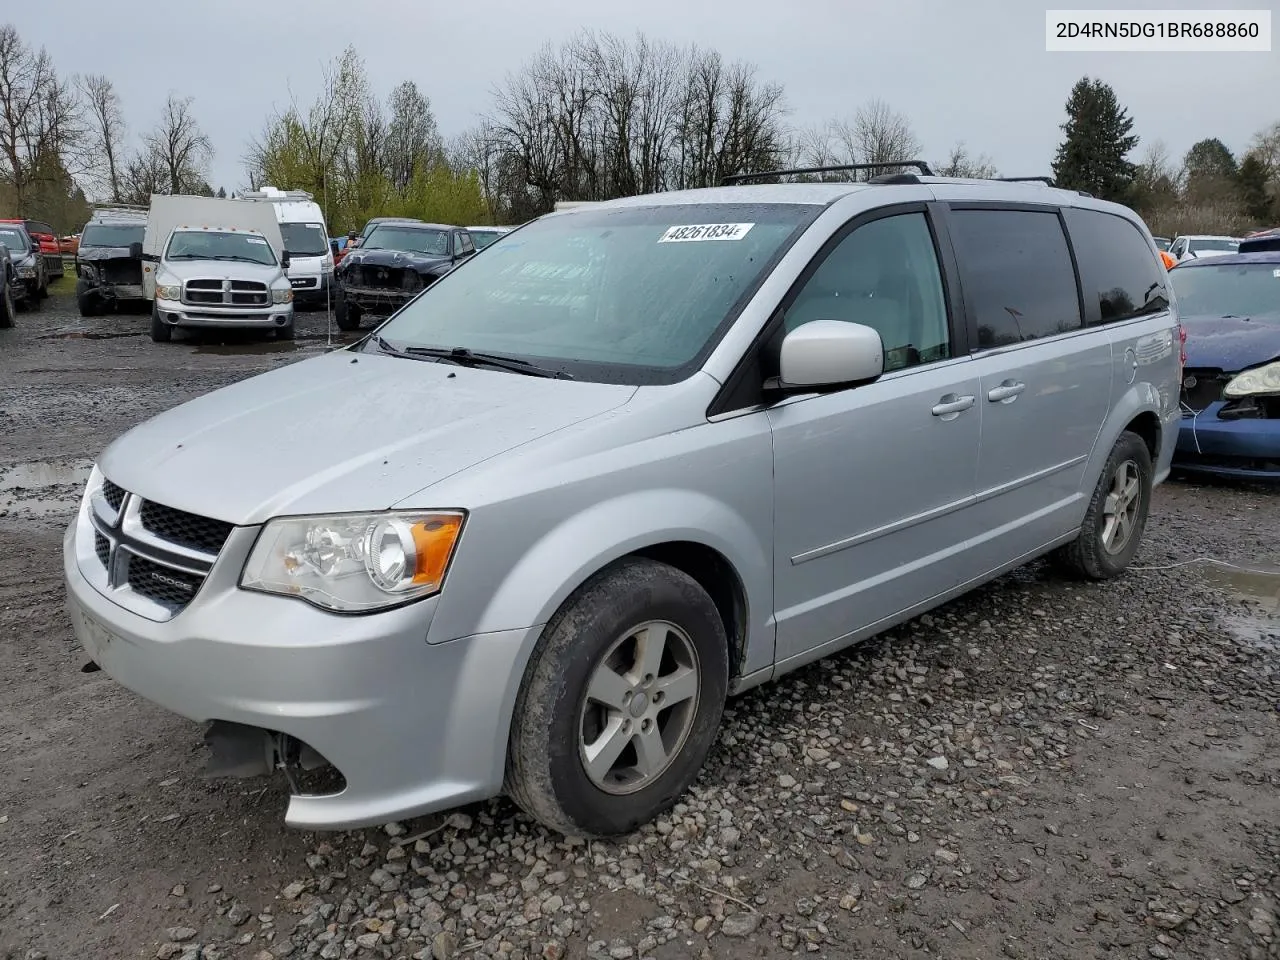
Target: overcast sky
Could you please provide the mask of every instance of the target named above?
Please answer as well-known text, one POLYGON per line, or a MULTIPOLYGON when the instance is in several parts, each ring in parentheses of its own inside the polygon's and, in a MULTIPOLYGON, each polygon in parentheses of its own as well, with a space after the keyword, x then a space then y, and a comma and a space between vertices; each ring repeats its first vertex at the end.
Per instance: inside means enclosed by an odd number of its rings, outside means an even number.
MULTIPOLYGON (((791 123, 799 127, 850 114, 867 99, 880 98, 909 117, 930 161, 940 161, 959 139, 974 153, 988 153, 1003 175, 1048 175, 1070 86, 1086 73, 1109 82, 1133 117, 1142 148, 1158 138, 1178 157, 1199 138, 1216 136, 1238 153, 1261 127, 1280 119, 1280 53, 1046 53, 1044 6, 1016 0, 897 0, 875 4, 845 0, 654 0, 633 4, 595 0, 440 2, 428 0, 114 0, 66 0, 5 5, 0 21, 12 21, 27 42, 47 48, 62 73, 103 73, 115 80, 133 136, 154 124, 169 91, 195 97, 194 110, 216 149, 210 182, 232 189, 245 184, 242 159, 248 139, 262 129, 264 117, 294 96, 308 104, 319 89, 322 67, 352 42, 365 59, 374 89, 384 96, 399 81, 412 78, 429 97, 446 138, 468 128, 490 107, 492 86, 548 41, 558 42, 582 27, 715 47, 726 57, 754 63, 762 79, 784 84, 791 123)), ((1276 0, 1252 0, 1109 4, 1095 0, 1093 8, 1269 8, 1276 0)))

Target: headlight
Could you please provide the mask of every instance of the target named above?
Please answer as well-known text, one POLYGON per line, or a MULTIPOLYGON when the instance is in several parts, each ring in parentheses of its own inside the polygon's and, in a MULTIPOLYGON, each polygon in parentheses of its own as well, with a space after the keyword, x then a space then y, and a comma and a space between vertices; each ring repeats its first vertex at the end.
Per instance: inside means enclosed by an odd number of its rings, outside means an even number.
POLYGON ((81 263, 78 269, 79 275, 86 280, 96 280, 96 270, 92 264, 88 263, 81 263))
POLYGON ((156 298, 161 299, 175 301, 180 301, 182 296, 182 288, 181 284, 157 284, 156 289, 156 298))
POLYGON ((274 289, 272 292, 273 303, 278 304, 290 303, 293 299, 293 291, 290 287, 285 289, 274 289))
POLYGON ((1231 380, 1225 387, 1224 394, 1227 398, 1235 399, 1252 395, 1260 395, 1280 393, 1280 362, 1273 362, 1262 366, 1243 372, 1231 380))
POLYGON ((270 521, 264 528, 244 568, 240 583, 242 588, 301 598, 326 609, 345 612, 368 612, 426 597, 440 591, 465 515, 452 511, 416 511, 322 517, 284 518, 270 521))
POLYGON ((33 278, 36 276, 37 270, 33 264, 20 264, 17 268, 17 273, 20 278, 33 278))

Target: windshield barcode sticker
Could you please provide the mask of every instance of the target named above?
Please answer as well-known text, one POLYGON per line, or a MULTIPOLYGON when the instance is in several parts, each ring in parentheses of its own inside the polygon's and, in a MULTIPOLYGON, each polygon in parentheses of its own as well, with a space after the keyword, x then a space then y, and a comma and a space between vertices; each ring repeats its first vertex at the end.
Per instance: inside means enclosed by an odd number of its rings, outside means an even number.
POLYGON ((249 236, 245 238, 248 242, 262 245, 266 245, 267 241, 262 238, 249 236))
POLYGON ((722 223, 718 224, 700 224, 676 226, 669 227, 660 238, 658 243, 677 242, 690 242, 720 240, 741 240, 755 224, 752 223, 722 223))

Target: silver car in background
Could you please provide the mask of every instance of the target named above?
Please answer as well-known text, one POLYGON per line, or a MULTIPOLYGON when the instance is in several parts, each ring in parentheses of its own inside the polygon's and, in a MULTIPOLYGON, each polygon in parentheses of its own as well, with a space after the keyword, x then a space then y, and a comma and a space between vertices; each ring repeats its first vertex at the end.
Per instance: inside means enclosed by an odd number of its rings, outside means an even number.
POLYGON ((891 627, 1045 553, 1076 575, 1100 580, 1122 573, 1140 545, 1153 485, 1166 478, 1179 424, 1180 327, 1151 236, 1131 210, 1048 186, 898 175, 885 182, 740 186, 636 197, 544 216, 447 274, 355 346, 264 374, 188 402, 132 429, 102 452, 65 540, 65 572, 74 630, 90 657, 123 685, 183 716, 209 722, 216 763, 239 774, 328 762, 345 781, 334 793, 292 795, 285 820, 306 828, 356 828, 507 793, 539 822, 578 836, 624 834, 672 805, 693 781, 713 745, 726 698, 891 627))

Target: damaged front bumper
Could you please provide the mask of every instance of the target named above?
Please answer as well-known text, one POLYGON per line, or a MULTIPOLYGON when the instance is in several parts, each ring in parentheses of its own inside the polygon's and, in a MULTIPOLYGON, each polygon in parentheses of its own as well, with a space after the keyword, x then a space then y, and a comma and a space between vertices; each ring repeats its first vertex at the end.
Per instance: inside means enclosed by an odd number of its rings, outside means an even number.
MULTIPOLYGON (((1239 402, 1217 401, 1197 413, 1185 415, 1181 423, 1173 464, 1176 470, 1192 474, 1245 479, 1280 480, 1280 416, 1267 416, 1271 413, 1280 414, 1280 404, 1262 403, 1243 405, 1239 402)), ((1261 398, 1268 402, 1277 398, 1261 398)))
POLYGON ((239 589, 239 575, 260 528, 236 526, 202 586, 188 605, 167 621, 154 621, 120 605, 81 572, 95 564, 93 527, 83 506, 64 539, 64 571, 72 629, 89 658, 111 677, 139 695, 191 720, 212 723, 208 736, 218 773, 256 774, 291 762, 305 768, 322 758, 339 772, 344 784, 336 793, 308 794, 294 790, 284 819, 291 826, 315 829, 352 829, 445 809, 494 796, 501 791, 509 722, 533 629, 510 630, 428 644, 436 597, 374 614, 355 616, 330 613, 302 601, 239 589))
POLYGON ((403 307, 421 292, 424 287, 411 290, 403 290, 396 288, 375 288, 343 284, 341 289, 346 302, 357 307, 364 313, 377 316, 388 316, 403 307))

